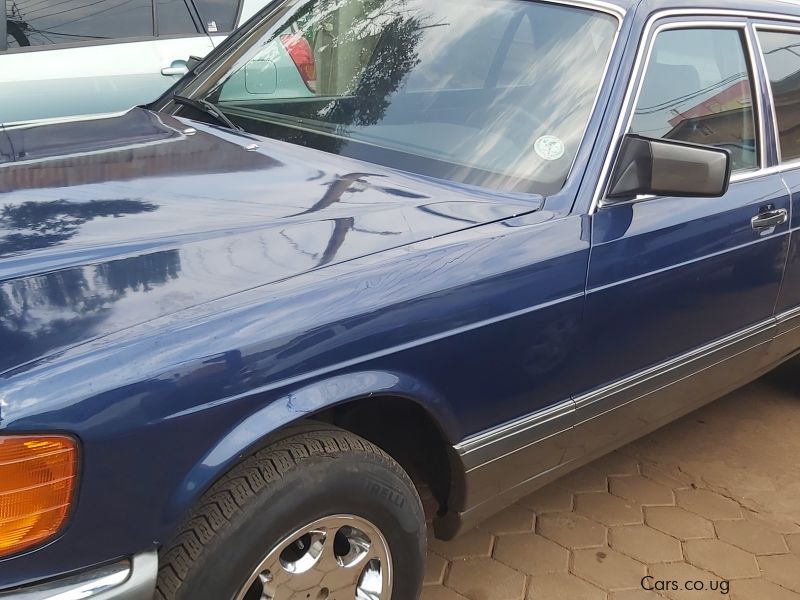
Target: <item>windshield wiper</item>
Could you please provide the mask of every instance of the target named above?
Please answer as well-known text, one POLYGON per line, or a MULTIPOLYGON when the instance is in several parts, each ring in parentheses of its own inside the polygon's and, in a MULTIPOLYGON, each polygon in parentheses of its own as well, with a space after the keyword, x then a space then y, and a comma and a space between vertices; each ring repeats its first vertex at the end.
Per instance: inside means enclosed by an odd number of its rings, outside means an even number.
POLYGON ((243 131, 241 127, 232 122, 221 110, 212 103, 201 99, 194 99, 184 96, 176 94, 171 98, 175 103, 185 105, 191 107, 212 117, 227 127, 234 130, 243 131))

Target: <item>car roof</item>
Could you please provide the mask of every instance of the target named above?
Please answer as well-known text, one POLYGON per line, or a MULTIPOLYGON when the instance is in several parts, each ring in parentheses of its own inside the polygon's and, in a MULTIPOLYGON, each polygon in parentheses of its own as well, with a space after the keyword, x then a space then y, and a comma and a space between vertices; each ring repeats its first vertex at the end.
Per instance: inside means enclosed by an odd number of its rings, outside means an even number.
POLYGON ((618 7, 626 12, 632 12, 640 7, 649 14, 665 10, 687 8, 702 10, 707 9, 711 12, 722 9, 772 13, 777 16, 784 15, 800 17, 800 0, 703 0, 699 2, 695 0, 582 0, 588 5, 595 4, 600 5, 604 4, 618 7))

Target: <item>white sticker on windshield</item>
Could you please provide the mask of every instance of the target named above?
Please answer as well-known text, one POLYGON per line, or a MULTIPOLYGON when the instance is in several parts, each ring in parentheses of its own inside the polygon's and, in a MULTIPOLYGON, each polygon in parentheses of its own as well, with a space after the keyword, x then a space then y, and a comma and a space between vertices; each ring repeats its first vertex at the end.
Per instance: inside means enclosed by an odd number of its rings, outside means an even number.
POLYGON ((215 21, 213 20, 208 22, 207 27, 207 32, 210 33, 214 33, 218 31, 218 27, 215 21))
POLYGON ((546 135, 539 138, 535 141, 534 148, 535 152, 544 160, 553 161, 560 159, 565 154, 565 147, 563 142, 558 137, 550 135, 546 135))

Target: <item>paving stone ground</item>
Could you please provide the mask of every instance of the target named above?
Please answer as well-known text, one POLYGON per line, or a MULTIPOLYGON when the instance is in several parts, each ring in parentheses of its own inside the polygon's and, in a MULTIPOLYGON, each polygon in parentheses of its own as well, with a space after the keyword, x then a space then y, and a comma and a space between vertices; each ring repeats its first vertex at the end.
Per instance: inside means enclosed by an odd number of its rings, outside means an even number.
POLYGON ((800 366, 787 367, 551 484, 451 542, 431 541, 422 600, 632 600, 732 598, 736 600, 800 600, 800 366), (644 577, 651 588, 656 581, 671 582, 655 592, 642 589, 644 577), (686 582, 692 586, 706 589, 686 589, 686 582))

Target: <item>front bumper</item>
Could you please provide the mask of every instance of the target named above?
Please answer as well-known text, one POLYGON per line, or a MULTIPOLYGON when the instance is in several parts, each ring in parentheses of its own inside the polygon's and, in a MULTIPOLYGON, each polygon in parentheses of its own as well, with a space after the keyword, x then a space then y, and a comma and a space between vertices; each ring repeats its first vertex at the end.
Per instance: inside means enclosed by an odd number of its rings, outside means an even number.
POLYGON ((0 600, 152 600, 156 583, 158 564, 157 551, 149 551, 135 556, 131 559, 47 582, 0 592, 0 600))

